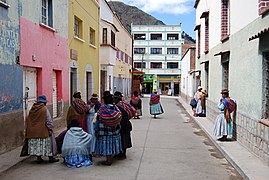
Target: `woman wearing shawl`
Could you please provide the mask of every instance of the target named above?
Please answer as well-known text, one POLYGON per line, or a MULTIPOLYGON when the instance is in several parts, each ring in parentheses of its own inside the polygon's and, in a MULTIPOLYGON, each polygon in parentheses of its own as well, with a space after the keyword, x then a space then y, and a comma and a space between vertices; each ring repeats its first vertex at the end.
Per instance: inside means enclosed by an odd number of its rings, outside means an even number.
POLYGON ((116 155, 120 153, 122 149, 121 144, 120 127, 120 123, 122 116, 122 115, 119 109, 114 105, 113 104, 113 97, 108 90, 103 93, 104 104, 105 103, 103 106, 101 106, 97 113, 97 118, 95 128, 96 139, 95 154, 105 155, 106 157, 106 161, 102 162, 103 165, 108 165, 109 167, 112 163, 113 154, 114 155, 116 155))
POLYGON ((159 115, 164 113, 163 109, 160 103, 160 96, 161 95, 157 94, 157 90, 155 88, 152 95, 151 93, 150 100, 150 114, 155 116, 153 117, 156 118, 156 115, 159 115))
POLYGON ((202 114, 202 107, 201 102, 202 94, 201 90, 202 92, 202 87, 200 86, 198 86, 197 91, 194 96, 194 100, 195 99, 197 103, 194 116, 198 116, 198 115, 202 114))
POLYGON ((229 96, 229 92, 227 89, 223 89, 221 92, 222 96, 222 99, 220 99, 220 103, 218 107, 219 111, 220 109, 220 113, 217 117, 215 123, 214 132, 213 130, 213 135, 217 137, 222 137, 217 140, 223 141, 227 140, 227 136, 230 135, 232 135, 232 123, 230 113, 232 113, 234 111, 235 107, 235 103, 229 96))
POLYGON ((98 100, 98 95, 95 93, 93 93, 90 99, 87 103, 90 109, 89 110, 87 113, 87 131, 92 137, 90 148, 90 153, 92 154, 94 152, 96 140, 94 129, 94 125, 96 120, 97 111, 98 111, 101 105, 101 104, 98 100))
POLYGON ((69 167, 72 168, 77 168, 85 166, 89 166, 93 164, 90 158, 89 152, 90 144, 92 137, 91 135, 87 133, 80 127, 80 123, 75 119, 71 121, 69 125, 69 129, 65 135, 64 138, 62 149, 62 155, 64 159, 65 164, 69 167))
POLYGON ((138 92, 136 91, 134 91, 134 95, 132 97, 130 101, 130 104, 135 108, 137 113, 136 114, 135 118, 140 119, 139 116, 143 115, 142 114, 142 103, 141 99, 138 95, 138 92))
POLYGON ((127 148, 131 148, 132 146, 131 137, 132 125, 130 121, 128 121, 132 118, 132 114, 130 117, 129 111, 130 111, 128 106, 127 103, 122 100, 122 93, 118 91, 116 91, 113 97, 115 105, 118 107, 122 114, 122 118, 120 123, 121 127, 120 133, 121 135, 122 151, 121 153, 117 155, 119 161, 120 160, 126 159, 126 152, 127 148))
POLYGON ((42 95, 43 96, 39 96, 36 103, 34 103, 29 113, 29 115, 26 121, 26 137, 28 140, 28 151, 29 155, 33 155, 37 156, 37 163, 42 163, 43 161, 42 156, 47 156, 49 157, 49 161, 50 163, 57 162, 60 160, 53 157, 57 153, 56 144, 55 140, 53 136, 53 124, 51 116, 46 106, 47 101, 46 96, 42 95))
POLYGON ((67 127, 71 121, 71 120, 76 119, 77 119, 80 124, 81 128, 85 131, 87 132, 87 128, 86 113, 89 109, 89 108, 85 102, 81 99, 81 95, 80 92, 75 92, 73 96, 73 99, 67 113, 67 127))

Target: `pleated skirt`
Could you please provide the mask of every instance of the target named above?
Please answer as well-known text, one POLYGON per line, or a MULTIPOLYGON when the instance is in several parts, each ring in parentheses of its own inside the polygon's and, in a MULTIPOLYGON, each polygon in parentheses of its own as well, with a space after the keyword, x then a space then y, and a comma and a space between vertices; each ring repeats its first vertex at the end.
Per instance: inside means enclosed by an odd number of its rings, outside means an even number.
POLYGON ((221 137, 225 135, 232 135, 232 121, 229 123, 228 124, 224 116, 224 113, 223 112, 219 114, 216 119, 214 128, 213 133, 213 135, 217 137, 221 137))
POLYGON ((150 114, 153 115, 159 115, 164 113, 163 109, 160 103, 152 105, 150 105, 150 114))
POLYGON ((120 134, 116 135, 112 135, 98 136, 96 139, 95 154, 106 155, 115 155, 119 154, 122 150, 121 138, 120 134))
POLYGON ((89 166, 93 164, 91 160, 90 159, 89 155, 66 155, 64 158, 66 166, 70 168, 76 168, 89 166))

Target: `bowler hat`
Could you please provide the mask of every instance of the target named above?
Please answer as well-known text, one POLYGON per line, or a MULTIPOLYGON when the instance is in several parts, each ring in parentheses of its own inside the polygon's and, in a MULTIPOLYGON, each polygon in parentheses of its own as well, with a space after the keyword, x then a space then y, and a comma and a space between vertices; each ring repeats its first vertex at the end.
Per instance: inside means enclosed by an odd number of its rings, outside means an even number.
POLYGON ((47 103, 48 101, 45 95, 40 95, 42 96, 39 96, 36 102, 41 103, 47 103))
POLYGON ((199 90, 202 90, 202 87, 200 86, 199 85, 197 89, 199 90))
POLYGON ((98 95, 95 93, 92 94, 90 99, 98 99, 98 95))
POLYGON ((229 92, 229 90, 227 89, 223 89, 221 92, 221 94, 228 94, 229 92))
POLYGON ((79 92, 74 92, 73 97, 76 98, 81 98, 81 93, 79 92))
POLYGON ((121 92, 117 91, 116 91, 113 96, 113 98, 117 98, 121 99, 123 97, 121 92))
POLYGON ((111 95, 110 91, 106 91, 103 93, 103 97, 102 98, 112 97, 112 93, 111 95))

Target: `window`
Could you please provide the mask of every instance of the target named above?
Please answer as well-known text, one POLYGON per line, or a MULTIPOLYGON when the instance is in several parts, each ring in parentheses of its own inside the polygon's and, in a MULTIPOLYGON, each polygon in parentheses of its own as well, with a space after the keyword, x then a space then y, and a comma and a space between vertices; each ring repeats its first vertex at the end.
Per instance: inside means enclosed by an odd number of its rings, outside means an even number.
POLYGON ((178 69, 178 63, 176 62, 167 62, 167 69, 178 69))
POLYGON ((82 22, 79 18, 75 16, 74 21, 74 35, 77 37, 82 38, 82 22))
POLYGON ((264 62, 263 61, 264 65, 264 78, 265 90, 264 88, 265 94, 265 106, 264 110, 265 110, 264 114, 264 118, 268 119, 269 117, 269 52, 266 53, 265 52, 263 56, 264 62))
POLYGON ((259 5, 259 15, 261 15, 268 11, 269 9, 269 0, 260 0, 258 1, 259 5))
POLYGON ((91 28, 90 29, 90 43, 91 45, 95 45, 95 30, 91 28))
POLYGON ((151 40, 162 40, 162 34, 151 34, 151 40))
POLYGON ((107 28, 103 28, 103 35, 102 42, 103 44, 107 44, 107 28))
POLYGON ((42 23, 51 27, 53 27, 53 11, 52 0, 42 0, 41 15, 42 20, 41 21, 42 23))
POLYGON ((206 54, 209 50, 209 15, 207 14, 205 18, 205 52, 206 54))
POLYGON ((209 63, 208 60, 205 64, 205 87, 207 91, 208 94, 209 90, 209 63))
POLYGON ((162 48, 151 48, 151 54, 162 54, 162 48))
POLYGON ((146 34, 134 34, 134 40, 146 40, 146 34))
POLYGON ((167 48, 167 54, 178 54, 178 48, 167 48))
POLYGON ((167 34, 167 40, 179 40, 179 35, 177 34, 167 34))
POLYGON ((114 48, 115 46, 115 34, 111 29, 111 44, 114 48))
POLYGON ((145 54, 145 48, 134 48, 134 54, 145 54))
POLYGON ((221 5, 221 41, 222 41, 228 38, 228 37, 230 33, 230 17, 229 12, 230 14, 229 10, 230 10, 229 0, 222 0, 221 5))
POLYGON ((151 62, 151 68, 152 68, 155 69, 153 68, 161 69, 162 67, 162 63, 160 62, 151 62))
POLYGON ((146 66, 145 62, 141 63, 143 62, 134 62, 134 68, 138 68, 143 69, 141 68, 146 68, 146 66))
POLYGON ((225 53, 221 55, 222 69, 222 74, 223 80, 222 85, 223 89, 227 89, 229 88, 228 84, 229 86, 229 53, 225 53))

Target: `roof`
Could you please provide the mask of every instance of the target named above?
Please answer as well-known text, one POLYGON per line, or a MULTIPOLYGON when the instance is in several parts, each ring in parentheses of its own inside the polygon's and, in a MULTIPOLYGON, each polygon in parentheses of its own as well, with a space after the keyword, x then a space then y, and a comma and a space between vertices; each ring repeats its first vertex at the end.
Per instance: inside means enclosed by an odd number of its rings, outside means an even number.
POLYGON ((256 34, 250 37, 249 40, 249 41, 253 40, 257 38, 259 38, 266 33, 268 33, 269 31, 269 27, 268 27, 266 28, 265 28, 256 34))

